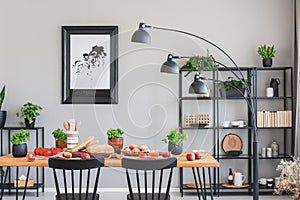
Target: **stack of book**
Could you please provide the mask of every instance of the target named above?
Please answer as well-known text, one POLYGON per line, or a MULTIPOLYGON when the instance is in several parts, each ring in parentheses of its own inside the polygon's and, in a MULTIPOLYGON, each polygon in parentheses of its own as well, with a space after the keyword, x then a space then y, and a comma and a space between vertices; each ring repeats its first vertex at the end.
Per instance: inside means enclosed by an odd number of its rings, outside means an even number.
POLYGON ((285 111, 257 111, 257 127, 291 127, 292 125, 292 112, 291 110, 287 110, 285 111))

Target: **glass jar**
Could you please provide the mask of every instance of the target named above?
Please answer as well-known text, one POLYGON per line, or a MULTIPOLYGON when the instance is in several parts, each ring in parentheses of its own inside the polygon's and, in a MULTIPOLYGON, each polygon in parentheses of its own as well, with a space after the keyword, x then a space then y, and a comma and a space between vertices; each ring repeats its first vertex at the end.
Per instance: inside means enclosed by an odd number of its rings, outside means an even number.
POLYGON ((277 141, 273 141, 272 145, 271 143, 272 152, 272 156, 274 157, 279 155, 279 145, 275 142, 277 141))

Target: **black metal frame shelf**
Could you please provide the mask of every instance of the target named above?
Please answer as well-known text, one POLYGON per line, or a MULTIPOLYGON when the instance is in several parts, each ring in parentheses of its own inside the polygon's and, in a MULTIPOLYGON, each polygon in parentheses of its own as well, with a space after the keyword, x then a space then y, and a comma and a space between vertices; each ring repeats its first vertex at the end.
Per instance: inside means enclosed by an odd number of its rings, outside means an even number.
MULTIPOLYGON (((269 102, 279 101, 283 102, 283 107, 280 108, 284 110, 288 108, 294 112, 293 103, 293 68, 289 66, 285 67, 274 67, 270 68, 256 67, 247 67, 239 68, 244 75, 251 83, 250 89, 252 96, 246 93, 246 97, 223 97, 219 96, 219 73, 233 71, 237 71, 236 67, 223 68, 221 67, 212 71, 213 88, 211 88, 212 94, 210 97, 191 97, 187 96, 183 97, 182 85, 183 73, 190 70, 181 68, 179 72, 179 131, 188 130, 210 130, 212 133, 213 142, 218 145, 214 145, 213 156, 219 161, 232 159, 246 161, 248 169, 247 175, 249 184, 248 188, 239 189, 239 191, 232 193, 239 194, 253 194, 252 179, 252 164, 253 160, 252 137, 253 133, 252 126, 240 127, 224 127, 220 126, 220 115, 219 111, 221 106, 224 104, 224 100, 235 101, 244 101, 247 108, 246 112, 248 119, 248 125, 252 124, 252 120, 251 111, 246 101, 251 99, 253 102, 255 117, 257 117, 257 109, 259 102, 271 101, 269 102), (183 126, 183 111, 184 101, 189 101, 192 100, 208 100, 212 101, 211 122, 210 127, 204 128, 193 127, 191 128, 187 128, 183 126), (225 155, 221 154, 221 148, 219 144, 221 140, 220 131, 224 130, 244 130, 240 133, 247 131, 247 140, 243 143, 248 147, 246 152, 238 156, 225 155), (283 94, 278 97, 268 97, 258 96, 258 88, 261 87, 258 83, 258 74, 265 72, 267 73, 271 71, 276 71, 283 74, 283 94), (286 78, 291 77, 291 82, 286 78)), ((279 130, 282 132, 283 142, 282 153, 276 157, 263 157, 259 156, 259 160, 272 160, 289 158, 288 154, 292 153, 294 149, 294 145, 292 141, 294 137, 294 127, 258 127, 257 130, 265 134, 266 131, 279 130), (287 142, 291 139, 292 145, 288 147, 287 142)), ((228 194, 233 192, 225 188, 221 187, 220 172, 222 166, 219 168, 214 170, 214 194, 228 194)), ((180 177, 180 190, 183 194, 183 190, 193 190, 193 188, 185 187, 182 177, 180 177)), ((271 194, 266 189, 261 188, 260 194, 271 194)), ((179 176, 183 176, 183 172, 181 170, 179 176)))
MULTIPOLYGON (((3 143, 4 140, 3 137, 6 132, 7 134, 8 153, 11 153, 11 145, 10 140, 11 136, 14 131, 22 130, 22 129, 31 131, 35 132, 35 143, 36 147, 44 147, 44 127, 39 127, 29 128, 13 126, 7 126, 9 127, 0 128, 1 140, 1 156, 5 155, 4 154, 3 143)), ((39 197, 39 188, 42 188, 43 193, 45 188, 44 189, 45 176, 44 167, 36 167, 36 171, 34 187, 30 188, 26 188, 31 190, 35 189, 37 193, 37 197, 39 197), (42 179, 40 182, 39 177, 39 173, 42 173, 42 179)), ((9 194, 11 194, 11 189, 15 189, 12 183, 11 176, 11 168, 14 168, 12 167, 8 167, 8 183, 4 185, 4 189, 8 189, 9 194)), ((23 188, 18 188, 21 189, 23 188)))

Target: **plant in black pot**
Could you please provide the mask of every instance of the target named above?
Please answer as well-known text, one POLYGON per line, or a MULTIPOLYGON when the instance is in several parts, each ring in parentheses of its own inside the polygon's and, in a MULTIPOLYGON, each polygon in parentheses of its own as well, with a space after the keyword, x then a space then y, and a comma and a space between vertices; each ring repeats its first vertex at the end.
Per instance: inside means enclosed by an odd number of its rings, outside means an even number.
POLYGON ((108 140, 108 144, 112 146, 114 149, 116 153, 121 153, 121 151, 123 148, 124 139, 123 137, 124 131, 118 128, 116 129, 110 128, 107 132, 108 140))
MULTIPOLYGON (((34 128, 35 123, 35 119, 40 115, 38 111, 43 109, 42 108, 42 107, 38 105, 34 104, 30 102, 26 102, 28 103, 24 104, 20 111, 20 113, 16 113, 17 117, 24 118, 25 123, 25 127, 28 128, 34 128)), ((23 126, 24 124, 23 122, 19 122, 20 126, 23 126)))
POLYGON ((11 143, 13 144, 12 149, 12 153, 14 157, 25 157, 27 153, 27 143, 30 139, 30 132, 26 130, 20 130, 20 132, 15 132, 10 139, 11 143))
POLYGON ((168 141, 168 151, 175 155, 178 155, 182 153, 183 151, 183 141, 187 139, 187 133, 185 132, 181 132, 177 130, 171 130, 168 135, 161 141, 164 141, 166 144, 168 141))
POLYGON ((197 74, 201 74, 203 71, 208 70, 212 70, 217 68, 218 66, 218 65, 215 60, 213 56, 209 54, 209 52, 207 49, 207 55, 205 56, 194 56, 190 58, 189 59, 184 65, 183 68, 189 69, 189 72, 184 76, 186 77, 191 73, 195 71, 199 73, 197 74))
POLYGON ((52 132, 52 134, 54 137, 56 141, 56 148, 67 148, 67 135, 64 131, 63 133, 63 130, 58 128, 52 132))
POLYGON ((0 94, 0 128, 3 128, 4 127, 7 115, 7 111, 2 111, 2 107, 5 96, 5 86, 3 86, 3 87, 0 94))
POLYGON ((220 87, 220 91, 221 97, 243 97, 245 92, 245 84, 250 85, 250 82, 245 80, 246 79, 236 80, 232 78, 234 77, 228 77, 226 81, 222 81, 219 85, 220 87))
POLYGON ((263 66, 266 67, 271 67, 272 65, 272 58, 275 57, 276 50, 275 49, 273 44, 273 46, 269 46, 263 45, 259 47, 257 53, 258 51, 259 56, 263 59, 263 66))

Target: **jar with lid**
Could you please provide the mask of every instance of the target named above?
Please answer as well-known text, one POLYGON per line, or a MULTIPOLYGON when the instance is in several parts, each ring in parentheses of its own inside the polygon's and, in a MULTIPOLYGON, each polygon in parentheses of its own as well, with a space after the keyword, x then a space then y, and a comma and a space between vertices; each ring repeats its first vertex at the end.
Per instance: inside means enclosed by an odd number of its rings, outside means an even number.
POLYGON ((272 152, 272 156, 274 157, 279 155, 279 147, 278 143, 275 142, 277 141, 273 141, 272 145, 271 143, 272 152))

